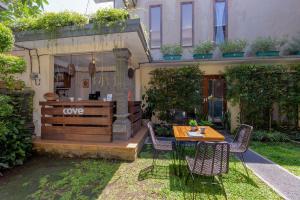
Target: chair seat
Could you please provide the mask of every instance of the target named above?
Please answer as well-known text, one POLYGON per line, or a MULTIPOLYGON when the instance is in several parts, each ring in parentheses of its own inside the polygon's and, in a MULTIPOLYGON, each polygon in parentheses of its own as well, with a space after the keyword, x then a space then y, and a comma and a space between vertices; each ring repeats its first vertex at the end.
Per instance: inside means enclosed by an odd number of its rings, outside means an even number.
POLYGON ((212 163, 212 159, 207 159, 203 160, 201 159, 197 159, 195 169, 193 169, 194 167, 195 162, 195 158, 192 158, 188 156, 186 156, 186 160, 190 171, 195 174, 207 176, 220 175, 218 174, 225 173, 221 171, 221 164, 219 160, 215 159, 214 164, 212 163), (213 165, 216 166, 220 166, 218 167, 213 167, 213 165), (205 164, 203 165, 203 161, 205 164), (203 168, 202 169, 202 164, 203 166, 203 168))
POLYGON ((155 143, 154 147, 156 150, 167 151, 171 151, 173 150, 173 146, 172 141, 165 141, 157 140, 156 145, 155 143))

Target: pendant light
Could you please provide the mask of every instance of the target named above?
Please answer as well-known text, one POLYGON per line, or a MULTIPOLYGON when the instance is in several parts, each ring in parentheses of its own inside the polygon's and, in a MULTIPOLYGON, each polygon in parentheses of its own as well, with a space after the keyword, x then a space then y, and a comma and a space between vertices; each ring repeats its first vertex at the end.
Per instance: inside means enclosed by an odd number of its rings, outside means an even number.
POLYGON ((75 71, 75 66, 72 61, 72 53, 70 59, 70 64, 68 66, 68 73, 72 78, 75 74, 76 70, 75 71))

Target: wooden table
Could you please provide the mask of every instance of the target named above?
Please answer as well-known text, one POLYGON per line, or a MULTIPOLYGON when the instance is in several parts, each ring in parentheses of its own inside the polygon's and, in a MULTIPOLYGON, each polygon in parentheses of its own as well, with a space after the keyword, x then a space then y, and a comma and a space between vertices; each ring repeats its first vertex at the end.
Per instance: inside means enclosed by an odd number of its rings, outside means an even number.
POLYGON ((200 127, 205 127, 204 137, 192 137, 188 135, 188 131, 190 131, 191 127, 189 126, 173 126, 173 130, 176 141, 180 141, 182 142, 187 141, 185 142, 191 141, 189 142, 206 141, 223 141, 225 140, 224 136, 212 128, 208 126, 199 126, 198 127, 200 130, 200 127))

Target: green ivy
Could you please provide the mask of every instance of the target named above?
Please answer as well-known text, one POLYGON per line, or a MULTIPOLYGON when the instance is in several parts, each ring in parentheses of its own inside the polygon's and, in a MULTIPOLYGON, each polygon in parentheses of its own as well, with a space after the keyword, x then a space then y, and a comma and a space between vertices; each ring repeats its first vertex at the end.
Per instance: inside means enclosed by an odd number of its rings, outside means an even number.
POLYGON ((148 88, 143 98, 143 110, 147 112, 148 119, 154 114, 161 120, 171 122, 172 118, 171 110, 179 110, 184 111, 188 114, 195 114, 195 112, 200 112, 202 108, 201 104, 202 100, 202 79, 203 73, 197 65, 192 67, 172 68, 168 68, 156 69, 151 72, 151 77, 148 88), (148 109, 148 105, 150 105, 150 109, 148 109))
POLYGON ((13 49, 14 41, 14 37, 11 30, 2 24, 0 22, 0 53, 4 52, 11 51, 12 47, 13 49))
MULTIPOLYGON (((247 123, 255 126, 255 128, 266 129, 271 130, 274 122, 273 117, 274 104, 279 105, 280 113, 280 118, 286 116, 287 116, 290 128, 298 128, 298 106, 300 103, 300 65, 291 66, 275 65, 242 65, 240 66, 231 67, 226 70, 225 75, 227 83, 227 98, 235 104, 240 104, 240 123, 247 123)), ((282 123, 280 119, 278 123, 282 123)))

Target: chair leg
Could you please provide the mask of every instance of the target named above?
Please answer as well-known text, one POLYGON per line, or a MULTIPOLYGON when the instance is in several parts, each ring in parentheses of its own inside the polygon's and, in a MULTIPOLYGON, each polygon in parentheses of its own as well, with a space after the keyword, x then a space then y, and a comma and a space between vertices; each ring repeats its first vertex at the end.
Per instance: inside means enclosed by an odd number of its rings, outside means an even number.
POLYGON ((189 173, 186 178, 185 182, 186 186, 189 178, 190 178, 191 174, 189 173))
POLYGON ((227 200, 227 196, 223 182, 222 174, 221 176, 220 174, 219 179, 222 187, 223 193, 224 191, 225 199, 227 200))
POLYGON ((246 166, 243 154, 244 153, 240 153, 240 157, 243 165, 248 177, 249 177, 248 170, 246 166))
POLYGON ((155 148, 153 151, 153 157, 152 168, 152 172, 153 172, 156 161, 156 160, 158 156, 158 152, 155 148))

